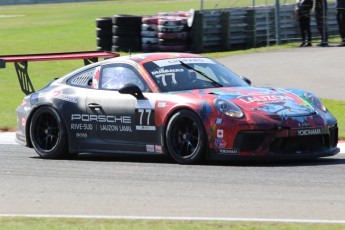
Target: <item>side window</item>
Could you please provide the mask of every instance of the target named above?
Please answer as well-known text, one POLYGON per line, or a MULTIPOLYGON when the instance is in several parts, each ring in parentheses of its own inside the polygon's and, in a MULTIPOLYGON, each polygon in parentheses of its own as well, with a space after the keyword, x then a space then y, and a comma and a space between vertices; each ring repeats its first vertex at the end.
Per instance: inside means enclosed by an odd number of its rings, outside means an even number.
POLYGON ((91 88, 92 80, 95 70, 95 68, 91 68, 91 69, 81 72, 77 74, 70 78, 67 82, 67 84, 74 86, 86 88, 91 88))
POLYGON ((139 74, 132 66, 124 64, 110 64, 112 65, 107 65, 102 67, 101 74, 101 89, 106 89, 117 90, 127 83, 132 83, 137 85, 142 91, 146 91, 147 87, 148 88, 144 82, 139 74))

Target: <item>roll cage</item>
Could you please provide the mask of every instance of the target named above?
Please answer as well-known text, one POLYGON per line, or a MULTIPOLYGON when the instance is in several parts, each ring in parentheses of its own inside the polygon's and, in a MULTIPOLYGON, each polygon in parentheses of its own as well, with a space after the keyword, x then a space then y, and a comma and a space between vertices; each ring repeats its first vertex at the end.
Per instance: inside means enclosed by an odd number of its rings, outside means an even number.
POLYGON ((14 63, 18 79, 22 92, 27 95, 33 93, 35 91, 28 73, 28 62, 39 61, 47 61, 68 60, 72 60, 83 59, 85 65, 87 65, 98 61, 98 58, 111 58, 120 56, 119 54, 110 52, 98 51, 84 51, 80 52, 54 53, 36 54, 14 55, 4 56, 0 56, 0 68, 6 68, 6 63, 14 63))

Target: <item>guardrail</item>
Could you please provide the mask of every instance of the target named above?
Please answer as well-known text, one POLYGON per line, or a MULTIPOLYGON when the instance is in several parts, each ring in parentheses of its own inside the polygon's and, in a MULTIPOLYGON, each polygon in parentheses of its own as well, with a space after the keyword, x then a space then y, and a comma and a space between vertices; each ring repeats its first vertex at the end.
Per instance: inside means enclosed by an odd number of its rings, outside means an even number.
MULTIPOLYGON (((226 51, 237 47, 248 48, 271 44, 276 42, 275 10, 275 6, 257 6, 259 7, 241 8, 233 8, 217 10, 204 10, 195 12, 194 21, 192 29, 192 38, 191 51, 198 53, 217 51, 226 51)), ((295 5, 282 5, 280 8, 280 37, 281 41, 294 41, 300 39, 300 31, 298 22, 294 17, 294 9, 295 5)), ((329 7, 328 12, 327 20, 329 36, 338 35, 338 27, 336 17, 336 9, 329 7)), ((314 38, 320 38, 319 34, 317 30, 316 21, 312 13, 311 22, 312 34, 314 38)))

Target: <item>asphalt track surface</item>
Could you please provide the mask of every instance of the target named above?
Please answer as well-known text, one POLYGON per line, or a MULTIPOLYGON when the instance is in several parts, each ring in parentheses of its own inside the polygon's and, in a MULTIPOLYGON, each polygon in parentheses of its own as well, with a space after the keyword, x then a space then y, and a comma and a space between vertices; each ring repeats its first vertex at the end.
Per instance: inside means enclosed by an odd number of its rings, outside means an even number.
MULTIPOLYGON (((251 219, 333 221, 345 221, 345 152, 343 147, 341 153, 332 157, 311 161, 265 162, 210 163, 203 165, 179 165, 158 157, 145 158, 117 156, 97 156, 84 154, 74 160, 45 160, 38 158, 34 151, 1 139, 4 144, 0 144, 0 215, 29 215, 105 216, 158 217, 251 219)), ((325 98, 345 100, 341 87, 344 87, 344 56, 345 48, 318 48, 314 47, 235 56, 219 59, 224 64, 231 67, 239 74, 249 77, 253 81, 253 85, 292 87, 307 89, 325 98), (297 64, 309 59, 307 68, 318 69, 303 79, 301 72, 309 72, 297 64), (318 83, 308 84, 309 79, 315 79, 318 83), (340 65, 339 58, 343 64, 338 68, 335 62, 340 65), (322 62, 320 57, 325 57, 322 62)))
POLYGON ((297 88, 306 90, 314 93, 321 98, 341 100, 345 102, 345 47, 315 47, 310 47, 296 48, 266 52, 260 52, 252 54, 244 54, 217 59, 222 63, 239 75, 249 78, 254 86, 277 87, 297 88))

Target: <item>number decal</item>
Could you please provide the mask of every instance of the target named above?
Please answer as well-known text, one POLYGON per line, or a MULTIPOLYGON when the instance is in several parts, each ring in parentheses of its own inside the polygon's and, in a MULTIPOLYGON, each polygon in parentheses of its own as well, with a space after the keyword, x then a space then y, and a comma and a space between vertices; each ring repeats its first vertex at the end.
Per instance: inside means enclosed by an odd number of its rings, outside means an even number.
POLYGON ((148 126, 150 125, 150 121, 151 109, 138 109, 139 115, 140 113, 140 118, 139 125, 143 125, 143 117, 146 115, 147 116, 146 121, 146 125, 148 126))
POLYGON ((154 125, 154 111, 151 109, 136 109, 136 130, 148 130, 152 131, 156 130, 156 127, 154 125))
POLYGON ((175 77, 175 73, 166 73, 164 74, 159 74, 154 77, 158 78, 162 78, 162 82, 163 86, 167 86, 167 80, 166 78, 170 76, 171 78, 171 82, 172 80, 173 84, 177 84, 176 78, 175 77))

